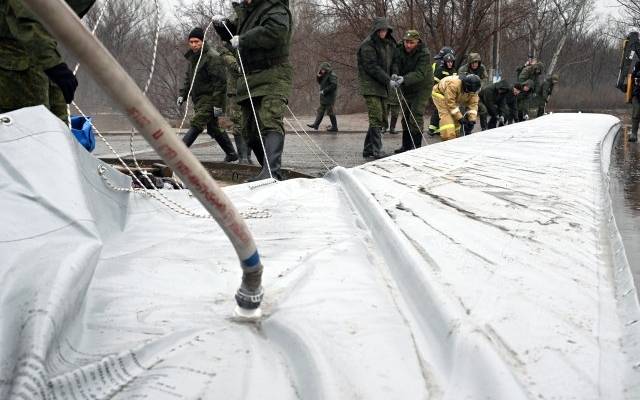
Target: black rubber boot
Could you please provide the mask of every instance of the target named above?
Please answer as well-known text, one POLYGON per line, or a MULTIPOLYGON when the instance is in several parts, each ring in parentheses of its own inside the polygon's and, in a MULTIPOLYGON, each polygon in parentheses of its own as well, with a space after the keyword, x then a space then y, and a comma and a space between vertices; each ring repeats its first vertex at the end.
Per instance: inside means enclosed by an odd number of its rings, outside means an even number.
POLYGON ((331 122, 331 126, 327 129, 327 131, 332 132, 338 132, 337 120, 335 115, 330 115, 329 118, 331 122))
POLYGON ((266 154, 263 153, 261 144, 258 137, 252 141, 251 146, 258 160, 263 167, 261 171, 258 175, 248 179, 247 182, 257 181, 270 178, 269 172, 269 168, 274 179, 278 180, 282 180, 282 175, 280 171, 281 165, 281 160, 284 144, 284 136, 282 133, 275 131, 265 131, 262 137, 266 154))
POLYGON ((203 129, 202 129, 191 127, 186 133, 182 139, 186 146, 189 147, 194 143, 198 136, 202 133, 203 129))
POLYGON ((246 142, 245 138, 241 135, 235 135, 234 138, 239 159, 239 164, 253 164, 253 163, 250 157, 250 150, 246 142))
POLYGON ((382 128, 372 128, 371 137, 372 151, 371 158, 378 159, 383 158, 389 155, 382 151, 382 128))
POLYGON ((307 124, 307 126, 315 130, 318 130, 318 128, 324 116, 324 112, 318 112, 315 120, 312 124, 307 124))
POLYGON ((226 155, 224 161, 229 162, 238 161, 238 155, 235 150, 226 131, 222 130, 223 129, 218 128, 213 136, 215 140, 219 145, 226 155))
POLYGON ((390 117, 388 133, 390 134, 394 134, 398 133, 395 129, 398 117, 396 116, 392 116, 390 117))
POLYGON ((636 130, 632 130, 632 131, 628 139, 629 142, 637 142, 637 128, 636 130))

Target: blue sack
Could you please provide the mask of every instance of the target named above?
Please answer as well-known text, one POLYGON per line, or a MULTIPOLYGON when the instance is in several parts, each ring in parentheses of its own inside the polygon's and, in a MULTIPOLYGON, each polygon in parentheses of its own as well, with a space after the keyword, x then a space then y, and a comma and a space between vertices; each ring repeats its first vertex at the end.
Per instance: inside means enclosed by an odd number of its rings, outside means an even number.
POLYGON ((71 130, 78 141, 78 142, 90 152, 92 152, 95 148, 95 137, 93 131, 90 117, 86 118, 82 116, 71 116, 71 130))

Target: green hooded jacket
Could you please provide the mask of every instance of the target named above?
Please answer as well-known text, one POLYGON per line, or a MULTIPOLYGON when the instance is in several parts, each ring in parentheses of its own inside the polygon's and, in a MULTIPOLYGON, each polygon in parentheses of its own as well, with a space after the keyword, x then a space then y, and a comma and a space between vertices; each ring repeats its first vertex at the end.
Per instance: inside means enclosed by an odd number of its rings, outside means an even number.
POLYGON ((507 80, 502 80, 483 87, 479 93, 480 102, 486 107, 489 115, 496 116, 500 114, 502 109, 504 109, 506 100, 509 94, 513 92, 512 87, 507 80))
MULTIPOLYGON (((409 53, 405 51, 403 42, 398 44, 394 53, 392 68, 392 73, 404 77, 400 90, 409 103, 426 103, 430 97, 433 85, 433 73, 430 54, 424 43, 420 40, 417 46, 413 52, 409 53)), ((395 96, 394 92, 391 96, 395 96)))
POLYGON ((361 43, 357 53, 358 73, 360 88, 360 94, 364 96, 375 96, 385 98, 390 96, 389 85, 391 71, 391 67, 396 44, 395 40, 392 35, 392 29, 385 18, 374 18, 371 34, 361 43), (389 29, 385 39, 380 39, 376 32, 381 29, 389 29))
MULTIPOLYGON (((194 103, 197 103, 199 99, 205 96, 211 96, 214 104, 224 106, 226 99, 226 69, 222 58, 219 53, 212 49, 211 50, 206 42, 202 48, 203 55, 198 65, 198 69, 194 83, 190 94, 194 103)), ((185 53, 184 57, 189 61, 190 65, 186 72, 184 82, 180 93, 182 97, 186 98, 190 87, 196 65, 200 56, 200 52, 195 53, 190 50, 185 53)))
POLYGON ((324 62, 320 65, 319 69, 326 71, 324 75, 316 77, 321 90, 320 101, 320 105, 332 105, 336 102, 338 84, 337 83, 337 77, 333 71, 331 66, 328 62, 324 62))
POLYGON ((541 62, 536 62, 535 64, 529 65, 524 68, 520 73, 518 77, 518 82, 523 83, 528 80, 533 81, 532 93, 538 93, 541 84, 540 77, 543 76, 545 68, 544 64, 541 62))
POLYGON ((489 77, 485 67, 482 63, 481 57, 479 53, 470 53, 468 57, 467 63, 460 67, 457 74, 463 77, 468 74, 474 74, 478 76, 481 80, 482 87, 483 87, 489 84, 489 77), (474 62, 478 62, 479 66, 475 70, 471 68, 470 64, 474 62))
MULTIPOLYGON (((250 5, 243 4, 236 7, 237 20, 228 28, 239 37, 239 46, 241 58, 252 97, 275 96, 280 96, 286 99, 291 95, 293 70, 288 59, 290 48, 293 22, 288 0, 253 0, 250 5)), ((237 87, 236 101, 240 103, 248 99, 249 95, 243 78, 239 78, 236 83, 237 87)))

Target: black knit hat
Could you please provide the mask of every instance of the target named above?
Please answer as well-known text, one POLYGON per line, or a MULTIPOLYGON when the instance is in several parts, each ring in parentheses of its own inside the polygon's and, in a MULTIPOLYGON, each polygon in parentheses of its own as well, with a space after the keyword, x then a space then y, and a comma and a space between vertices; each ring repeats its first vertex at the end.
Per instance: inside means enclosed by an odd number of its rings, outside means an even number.
POLYGON ((195 27, 190 33, 188 38, 197 38, 201 40, 204 40, 204 32, 202 28, 198 27, 195 27))

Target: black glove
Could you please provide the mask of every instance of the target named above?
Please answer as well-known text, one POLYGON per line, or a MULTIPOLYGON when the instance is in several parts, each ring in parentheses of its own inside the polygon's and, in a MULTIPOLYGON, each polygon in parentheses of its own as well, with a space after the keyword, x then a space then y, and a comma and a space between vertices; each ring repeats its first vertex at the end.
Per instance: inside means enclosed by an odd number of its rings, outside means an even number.
POLYGON ((51 81, 55 83, 61 90, 67 104, 69 104, 73 101, 75 92, 78 85, 78 81, 72 72, 64 62, 44 71, 51 81))

